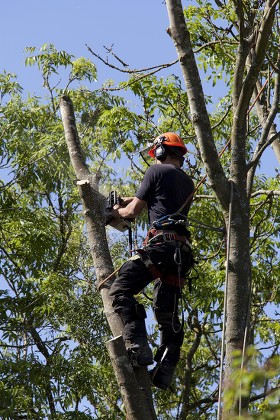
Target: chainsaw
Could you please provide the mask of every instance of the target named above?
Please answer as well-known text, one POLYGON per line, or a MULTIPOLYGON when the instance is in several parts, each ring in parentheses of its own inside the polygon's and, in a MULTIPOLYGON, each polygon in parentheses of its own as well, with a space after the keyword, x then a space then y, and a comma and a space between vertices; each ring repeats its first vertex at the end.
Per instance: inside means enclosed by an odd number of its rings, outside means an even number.
POLYGON ((106 203, 105 212, 105 224, 110 226, 122 232, 131 228, 131 223, 132 219, 127 219, 120 217, 114 217, 112 214, 113 207, 118 204, 118 205, 122 206, 123 204, 123 200, 122 198, 118 196, 116 191, 111 191, 108 196, 106 203))

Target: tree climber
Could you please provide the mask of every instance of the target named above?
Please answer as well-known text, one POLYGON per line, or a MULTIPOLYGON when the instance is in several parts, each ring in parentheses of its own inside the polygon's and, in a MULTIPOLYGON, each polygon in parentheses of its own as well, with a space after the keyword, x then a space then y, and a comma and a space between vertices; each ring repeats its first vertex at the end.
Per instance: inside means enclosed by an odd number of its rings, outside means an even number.
POLYGON ((125 199, 121 206, 114 206, 113 216, 125 218, 135 218, 147 204, 150 227, 142 248, 122 266, 116 279, 111 286, 110 295, 112 297, 114 310, 120 315, 124 325, 123 335, 128 353, 133 366, 145 366, 153 364, 153 355, 148 343, 145 322, 146 314, 144 306, 138 303, 134 296, 154 280, 153 309, 160 332, 160 345, 155 355, 156 367, 150 372, 152 383, 162 389, 167 389, 171 384, 179 357, 184 335, 183 328, 178 315, 178 302, 185 276, 193 261, 189 240, 189 232, 186 227, 186 219, 191 203, 194 190, 193 180, 181 169, 187 149, 182 140, 177 134, 168 132, 157 137, 148 154, 156 160, 156 164, 150 166, 146 172, 140 187, 134 197, 125 199))

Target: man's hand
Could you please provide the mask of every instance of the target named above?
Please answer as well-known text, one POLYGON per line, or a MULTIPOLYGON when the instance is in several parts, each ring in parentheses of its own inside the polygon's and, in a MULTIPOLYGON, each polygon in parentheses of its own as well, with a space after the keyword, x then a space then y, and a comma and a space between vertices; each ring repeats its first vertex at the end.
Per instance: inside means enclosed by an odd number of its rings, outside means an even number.
POLYGON ((119 199, 119 203, 121 207, 125 207, 133 201, 134 197, 122 197, 119 199))
POLYGON ((122 209, 121 205, 117 204, 115 205, 114 206, 112 210, 112 216, 117 218, 120 217, 121 217, 118 211, 121 207, 122 209))

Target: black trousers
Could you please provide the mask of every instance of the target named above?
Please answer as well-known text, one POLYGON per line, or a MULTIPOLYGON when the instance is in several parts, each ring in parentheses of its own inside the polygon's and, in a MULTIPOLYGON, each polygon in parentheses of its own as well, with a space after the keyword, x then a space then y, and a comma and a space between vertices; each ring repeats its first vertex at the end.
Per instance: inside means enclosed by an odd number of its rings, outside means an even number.
MULTIPOLYGON (((165 352, 166 357, 174 366, 178 362, 180 354, 180 347, 182 346, 184 335, 183 329, 178 314, 178 302, 181 295, 181 288, 163 283, 160 279, 155 280, 141 259, 136 257, 136 259, 130 259, 123 265, 119 271, 118 276, 111 286, 110 295, 113 299, 113 306, 116 312, 119 313, 124 323, 124 339, 132 341, 140 337, 145 338, 146 334, 144 317, 137 309, 137 301, 134 296, 139 294, 146 286, 154 280, 153 307, 154 314, 160 330, 160 345, 154 360, 159 361, 165 352)), ((178 274, 178 266, 174 259, 174 255, 176 248, 176 243, 165 243, 148 246, 145 249, 148 255, 156 267, 163 273, 178 274)), ((185 250, 181 249, 181 273, 183 277, 189 267, 189 253, 185 250)))

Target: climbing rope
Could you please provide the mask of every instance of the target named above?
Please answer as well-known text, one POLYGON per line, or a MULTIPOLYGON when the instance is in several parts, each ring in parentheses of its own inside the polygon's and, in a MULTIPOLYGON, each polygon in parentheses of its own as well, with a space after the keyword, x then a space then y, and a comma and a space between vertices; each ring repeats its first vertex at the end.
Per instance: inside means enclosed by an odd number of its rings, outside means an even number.
POLYGON ((98 291, 100 292, 101 289, 106 282, 114 277, 115 274, 119 271, 123 264, 122 264, 116 269, 108 276, 103 280, 100 282, 99 283, 97 286, 98 291))

